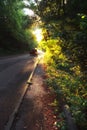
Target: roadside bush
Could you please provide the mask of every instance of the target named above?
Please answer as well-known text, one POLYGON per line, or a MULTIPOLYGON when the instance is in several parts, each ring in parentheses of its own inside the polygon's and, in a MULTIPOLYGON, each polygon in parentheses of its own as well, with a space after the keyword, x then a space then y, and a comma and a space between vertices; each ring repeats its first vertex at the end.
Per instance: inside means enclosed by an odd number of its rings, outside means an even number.
POLYGON ((54 90, 57 95, 62 95, 62 99, 70 106, 70 111, 71 109, 72 116, 80 130, 86 130, 87 128, 87 116, 86 118, 87 110, 87 84, 85 78, 83 81, 83 73, 81 72, 81 68, 79 64, 72 61, 73 60, 68 58, 70 58, 69 53, 68 55, 64 55, 67 54, 62 52, 62 48, 61 44, 63 44, 63 41, 58 37, 57 39, 53 39, 49 40, 46 42, 43 41, 41 44, 42 50, 43 48, 46 52, 44 59, 45 62, 47 66, 47 73, 48 77, 47 82, 48 86, 54 90), (83 119, 83 123, 82 121, 83 119))

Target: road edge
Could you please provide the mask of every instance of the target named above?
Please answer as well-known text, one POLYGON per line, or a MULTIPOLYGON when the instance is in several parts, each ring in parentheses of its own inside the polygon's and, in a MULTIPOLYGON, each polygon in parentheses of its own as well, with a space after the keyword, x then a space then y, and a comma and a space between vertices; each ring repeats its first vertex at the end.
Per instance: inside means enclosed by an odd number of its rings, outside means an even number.
POLYGON ((11 128, 16 115, 20 106, 24 96, 27 90, 31 83, 31 81, 35 71, 40 60, 41 59, 37 57, 36 61, 35 62, 33 70, 30 75, 24 88, 24 90, 18 102, 17 103, 17 104, 11 115, 9 117, 8 121, 5 126, 5 130, 10 130, 11 128))

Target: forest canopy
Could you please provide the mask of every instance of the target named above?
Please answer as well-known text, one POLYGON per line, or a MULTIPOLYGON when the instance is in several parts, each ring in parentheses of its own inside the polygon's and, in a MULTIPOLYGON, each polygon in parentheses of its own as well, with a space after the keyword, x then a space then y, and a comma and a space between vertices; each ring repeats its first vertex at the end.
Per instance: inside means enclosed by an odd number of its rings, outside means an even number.
POLYGON ((30 9, 29 8, 29 6, 27 7, 27 6, 24 2, 23 0, 13 0, 15 1, 9 0, 2 0, 4 1, 0 1, 0 52, 4 51, 2 50, 8 51, 8 54, 11 50, 15 52, 16 51, 20 49, 20 51, 21 51, 32 48, 34 46, 36 46, 36 44, 33 36, 30 30, 30 28, 33 22, 32 18, 28 15, 25 15, 23 9, 26 8, 30 9))

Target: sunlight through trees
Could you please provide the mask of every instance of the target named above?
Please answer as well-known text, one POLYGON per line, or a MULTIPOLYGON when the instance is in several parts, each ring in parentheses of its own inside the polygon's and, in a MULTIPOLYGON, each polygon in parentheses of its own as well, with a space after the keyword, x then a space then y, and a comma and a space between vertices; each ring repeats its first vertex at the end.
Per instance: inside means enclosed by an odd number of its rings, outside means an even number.
POLYGON ((73 118, 75 121, 77 125, 79 130, 86 130, 87 128, 87 0, 31 0, 26 0, 22 1, 18 0, 10 1, 12 0, 4 0, 0 1, 0 54, 5 53, 10 54, 10 52, 24 52, 29 51, 33 48, 37 47, 43 51, 45 51, 44 61, 46 66, 47 77, 47 83, 50 88, 54 90, 57 95, 62 94, 64 99, 69 106, 72 113, 73 118), (26 9, 25 13, 24 13, 23 9, 26 9))

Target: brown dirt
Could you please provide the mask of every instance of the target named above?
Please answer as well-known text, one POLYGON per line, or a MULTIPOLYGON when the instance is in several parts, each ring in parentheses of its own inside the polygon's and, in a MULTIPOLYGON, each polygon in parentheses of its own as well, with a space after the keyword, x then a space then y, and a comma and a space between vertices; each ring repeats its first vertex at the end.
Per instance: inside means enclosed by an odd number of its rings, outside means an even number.
POLYGON ((55 95, 54 93, 50 92, 50 90, 46 88, 46 95, 47 96, 43 97, 43 105, 44 109, 43 110, 44 118, 45 124, 44 122, 45 126, 45 129, 48 130, 58 130, 58 129, 55 125, 55 124, 57 121, 57 114, 56 116, 55 111, 56 107, 51 105, 54 101, 56 96, 55 95))

